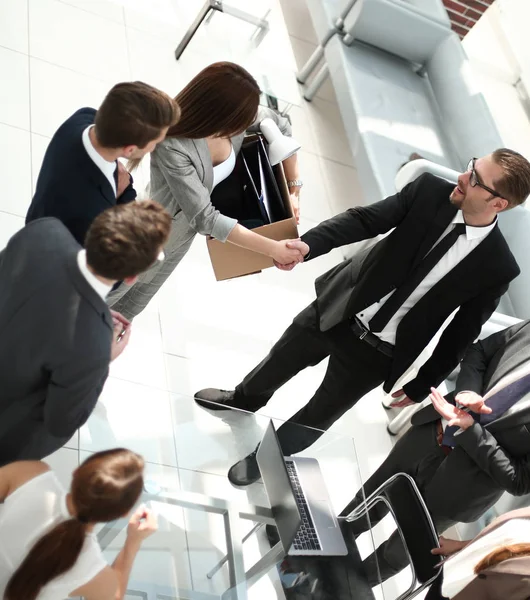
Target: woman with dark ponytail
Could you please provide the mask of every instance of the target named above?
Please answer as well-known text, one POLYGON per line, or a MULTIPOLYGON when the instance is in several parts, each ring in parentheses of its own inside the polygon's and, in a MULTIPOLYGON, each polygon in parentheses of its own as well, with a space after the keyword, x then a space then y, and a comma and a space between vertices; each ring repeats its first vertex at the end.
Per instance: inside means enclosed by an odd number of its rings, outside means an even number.
POLYGON ((0 598, 7 600, 61 600, 69 596, 83 596, 90 600, 123 598, 132 564, 143 540, 156 530, 156 517, 145 507, 138 508, 130 518, 125 545, 111 567, 105 562, 93 531, 96 524, 115 520, 127 515, 135 505, 142 491, 144 462, 139 455, 124 449, 114 449, 93 454, 74 471, 70 491, 65 491, 48 465, 39 461, 15 462, 0 468, 0 538, 0 598))
POLYGON ((425 600, 525 600, 530 600, 530 507, 509 512, 496 519, 472 540, 464 541, 440 538, 440 548, 433 549, 432 553, 448 557, 443 564, 443 573, 430 588, 425 600))

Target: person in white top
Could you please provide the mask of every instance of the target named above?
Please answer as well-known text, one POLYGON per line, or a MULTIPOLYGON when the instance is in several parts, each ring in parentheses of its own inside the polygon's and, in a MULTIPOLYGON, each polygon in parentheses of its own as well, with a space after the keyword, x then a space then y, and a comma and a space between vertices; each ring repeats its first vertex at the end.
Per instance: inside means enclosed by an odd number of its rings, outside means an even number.
POLYGON ((0 596, 6 600, 61 600, 66 597, 82 596, 88 600, 123 599, 134 559, 143 541, 157 529, 156 515, 149 509, 141 505, 130 517, 125 545, 110 567, 104 559, 94 532, 95 524, 108 522, 127 516, 135 505, 143 489, 144 461, 142 457, 126 449, 119 448, 96 453, 87 458, 73 473, 71 486, 68 493, 61 485, 48 465, 39 461, 27 461, 15 462, 0 468, 0 500, 4 502, 0 509, 0 596))
POLYGON ((432 554, 450 557, 444 561, 442 574, 432 585, 424 600, 439 600, 446 598, 453 600, 480 600, 481 598, 505 600, 526 600, 530 595, 530 508, 524 508, 507 513, 496 519, 472 540, 462 541, 440 537, 440 547, 432 550, 432 554))

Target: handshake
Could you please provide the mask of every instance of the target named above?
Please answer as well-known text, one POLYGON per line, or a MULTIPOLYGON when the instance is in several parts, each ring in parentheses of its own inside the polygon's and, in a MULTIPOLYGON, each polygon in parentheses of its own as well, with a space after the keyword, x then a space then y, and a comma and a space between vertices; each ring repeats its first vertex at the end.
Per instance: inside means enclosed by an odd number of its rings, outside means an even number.
POLYGON ((279 269, 289 271, 293 269, 298 263, 303 262, 309 251, 309 246, 298 238, 299 239, 285 240, 276 242, 275 249, 271 255, 275 265, 279 269))

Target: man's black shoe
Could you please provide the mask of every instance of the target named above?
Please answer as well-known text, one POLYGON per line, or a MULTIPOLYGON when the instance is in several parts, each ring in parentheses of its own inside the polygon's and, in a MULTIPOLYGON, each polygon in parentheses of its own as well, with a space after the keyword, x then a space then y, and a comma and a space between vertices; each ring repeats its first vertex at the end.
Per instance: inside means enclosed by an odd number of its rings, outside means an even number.
POLYGON ((195 402, 200 406, 207 409, 216 411, 219 410, 228 410, 233 407, 235 393, 234 389, 230 391, 213 388, 208 388, 201 390, 194 395, 195 402))
POLYGON ((256 455, 258 448, 256 450, 235 464, 229 469, 228 478, 231 483, 236 486, 247 486, 259 480, 261 476, 257 462, 256 455))

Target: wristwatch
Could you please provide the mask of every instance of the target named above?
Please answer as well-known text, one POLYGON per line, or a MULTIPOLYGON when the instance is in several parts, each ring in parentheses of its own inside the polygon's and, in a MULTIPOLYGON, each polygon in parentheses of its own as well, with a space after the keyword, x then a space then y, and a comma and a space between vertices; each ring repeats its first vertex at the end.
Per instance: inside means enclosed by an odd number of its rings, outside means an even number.
POLYGON ((300 189, 303 185, 303 181, 300 179, 297 179, 293 180, 287 180, 287 186, 290 188, 295 187, 299 187, 300 189))

